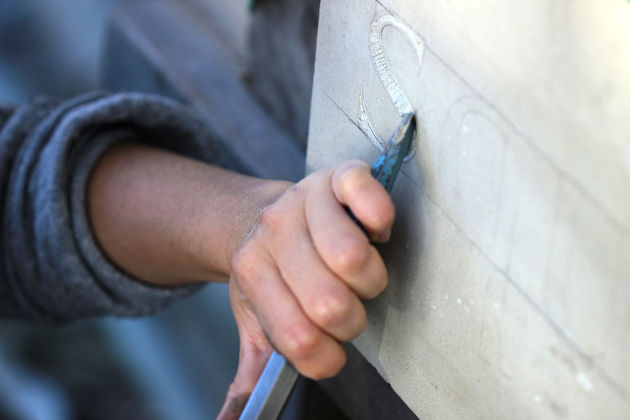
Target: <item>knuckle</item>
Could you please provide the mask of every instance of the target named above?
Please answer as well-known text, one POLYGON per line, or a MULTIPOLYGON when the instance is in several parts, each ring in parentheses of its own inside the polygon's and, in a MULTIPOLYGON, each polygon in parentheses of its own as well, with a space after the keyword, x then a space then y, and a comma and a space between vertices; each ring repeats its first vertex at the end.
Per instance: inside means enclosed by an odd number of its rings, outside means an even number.
POLYGON ((232 256, 230 265, 232 272, 235 276, 240 277, 247 273, 247 267, 249 263, 247 258, 243 254, 243 249, 240 249, 232 256))
POLYGON ((355 335, 352 339, 356 338, 357 337, 367 328, 367 324, 368 320, 367 321, 367 316, 364 310, 363 310, 361 315, 358 319, 358 324, 356 330, 355 335))
POLYGON ((258 268, 258 258, 256 250, 251 246, 245 245, 234 254, 231 259, 231 269, 233 273, 240 282, 238 283, 245 282, 255 274, 258 268))
POLYGON ((350 302, 346 299, 334 294, 328 294, 318 298, 314 305, 313 317, 315 322, 323 328, 326 329, 340 325, 349 319, 352 309, 350 302))
POLYGON ((260 214, 259 221, 258 225, 264 229, 272 232, 277 231, 280 226, 281 226, 283 217, 281 209, 278 208, 278 206, 271 206, 264 208, 260 214))
POLYGON ((303 374, 314 380, 323 380, 334 376, 339 373, 346 363, 346 356, 344 351, 340 351, 339 353, 328 357, 320 362, 313 365, 303 374))
POLYGON ((321 338, 321 333, 316 328, 300 324, 298 324, 288 329, 283 339, 285 351, 288 358, 292 360, 299 360, 307 358, 313 355, 319 345, 321 338))
POLYGON ((379 268, 375 270, 377 273, 374 277, 370 283, 370 288, 366 292, 364 298, 368 299, 372 299, 380 295, 386 288, 388 284, 388 275, 386 267, 382 261, 379 261, 379 268))
POLYGON ((388 282, 386 275, 385 277, 381 278, 374 288, 373 294, 367 298, 371 299, 375 298, 384 292, 387 286, 388 282))
POLYGON ((375 209, 372 215, 372 220, 370 221, 372 225, 376 230, 380 231, 384 230, 388 228, 393 224, 395 216, 395 210, 390 198, 388 197, 383 201, 382 205, 375 209))
POLYGON ((345 275, 350 275, 354 274, 362 268, 367 263, 369 256, 369 249, 366 241, 345 241, 339 243, 334 251, 332 262, 333 269, 338 273, 345 275))

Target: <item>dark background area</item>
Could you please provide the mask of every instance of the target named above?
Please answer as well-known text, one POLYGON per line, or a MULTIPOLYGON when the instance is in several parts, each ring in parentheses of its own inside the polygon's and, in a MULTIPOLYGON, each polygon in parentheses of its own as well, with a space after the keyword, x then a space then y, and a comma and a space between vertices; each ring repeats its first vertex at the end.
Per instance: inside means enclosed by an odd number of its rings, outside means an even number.
MULTIPOLYGON (((269 153, 283 155, 288 172, 297 180, 302 176, 309 116, 319 0, 259 0, 253 13, 246 0, 0 0, 0 102, 19 104, 38 94, 67 98, 105 85, 113 89, 146 91, 174 96, 196 107, 213 124, 213 115, 204 114, 204 106, 225 100, 219 75, 239 80, 239 104, 261 109, 257 123, 269 129, 246 138, 271 148, 269 153), (225 57, 209 46, 218 41, 231 52, 225 57), (176 52, 174 60, 150 62, 147 57, 165 56, 176 52), (202 24, 207 31, 194 31, 185 19, 202 24), (183 40, 184 55, 169 42, 183 40), (151 36, 162 39, 174 35, 164 43, 151 44, 151 36), (194 100, 189 101, 189 86, 202 86, 201 90, 192 89, 194 100), (289 148, 296 161, 287 160, 289 148)), ((197 420, 215 418, 238 364, 238 337, 229 306, 226 285, 208 285, 197 295, 180 301, 156 316, 140 319, 102 319, 81 321, 57 327, 35 325, 0 319, 0 420, 115 419, 197 420)), ((282 418, 345 418, 317 385, 301 380, 282 418)), ((215 130, 227 133, 226 144, 234 141, 229 122, 214 114, 215 130)), ((253 127, 252 114, 234 115, 253 127)), ((282 166, 274 162, 273 170, 282 166)))
POLYGON ((22 102, 32 95, 45 94, 67 97, 95 88, 98 84, 101 48, 105 25, 113 7, 134 0, 95 0, 85 1, 63 0, 44 1, 36 0, 1 0, 0 5, 0 97, 3 101, 22 102))
MULTIPOLYGON (((59 327, 40 326, 0 319, 0 419, 33 420, 84 419, 214 419, 237 365, 238 340, 227 302, 227 288, 223 285, 211 285, 192 298, 182 300, 158 316, 137 320, 104 319, 83 321, 59 327)), ((65 98, 99 87, 107 23, 114 8, 134 2, 134 0, 0 0, 0 102, 19 104, 28 101, 31 96, 44 94, 65 98)), ((231 2, 245 9, 245 0, 231 2)))

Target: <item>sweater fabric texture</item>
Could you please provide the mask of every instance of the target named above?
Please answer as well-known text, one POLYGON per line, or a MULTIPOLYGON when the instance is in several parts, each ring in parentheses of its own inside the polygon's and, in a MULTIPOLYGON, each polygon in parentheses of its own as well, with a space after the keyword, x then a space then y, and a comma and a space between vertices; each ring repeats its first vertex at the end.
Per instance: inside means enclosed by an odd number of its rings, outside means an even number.
POLYGON ((147 284, 125 273, 111 263, 99 247, 90 226, 86 206, 86 188, 91 171, 107 148, 120 141, 134 141, 149 144, 215 164, 221 164, 220 150, 214 145, 212 132, 203 119, 189 109, 169 99, 149 94, 92 92, 66 101, 44 98, 35 98, 25 105, 16 107, 0 107, 0 210, 0 316, 43 322, 63 322, 102 315, 141 316, 156 312, 173 300, 196 290, 201 286, 159 287, 147 284))

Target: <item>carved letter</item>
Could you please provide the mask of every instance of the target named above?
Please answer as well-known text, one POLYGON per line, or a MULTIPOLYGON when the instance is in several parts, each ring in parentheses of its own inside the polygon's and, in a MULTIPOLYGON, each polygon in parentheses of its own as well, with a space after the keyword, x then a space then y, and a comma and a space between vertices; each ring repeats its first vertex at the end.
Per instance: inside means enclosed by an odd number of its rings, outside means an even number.
MULTIPOLYGON (((391 26, 407 37, 415 49, 419 64, 421 67, 424 54, 424 40, 402 21, 398 18, 386 12, 382 12, 374 18, 370 27, 369 40, 370 51, 374 67, 380 80, 390 97, 401 117, 414 111, 407 94, 404 90, 394 72, 390 63, 387 58, 383 47, 382 38, 383 31, 387 26, 391 26)), ((359 108, 358 123, 364 133, 379 150, 384 151, 385 141, 381 140, 375 131, 369 114, 365 106, 363 88, 361 92, 359 108)), ((405 160, 409 160, 413 155, 416 147, 412 147, 405 160)))

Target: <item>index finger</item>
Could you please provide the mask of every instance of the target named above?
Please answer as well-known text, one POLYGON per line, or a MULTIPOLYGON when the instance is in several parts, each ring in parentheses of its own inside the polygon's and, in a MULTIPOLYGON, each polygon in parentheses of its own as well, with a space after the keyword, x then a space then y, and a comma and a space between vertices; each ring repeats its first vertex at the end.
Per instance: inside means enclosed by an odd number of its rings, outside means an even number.
POLYGON ((378 181, 372 177, 369 166, 365 162, 358 160, 351 160, 343 163, 333 170, 331 184, 333 192, 338 201, 349 208, 375 242, 386 242, 389 238, 395 215, 395 210, 390 195, 378 181))

